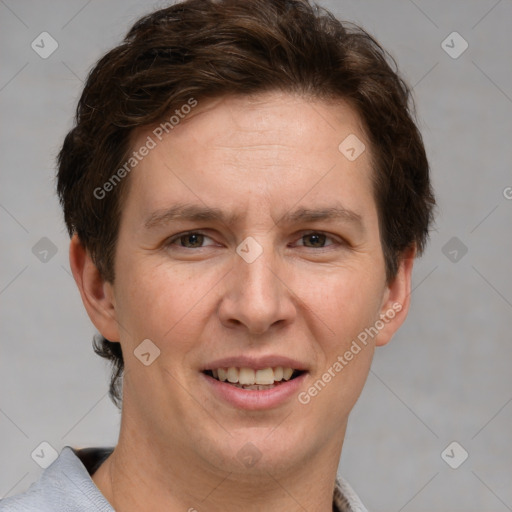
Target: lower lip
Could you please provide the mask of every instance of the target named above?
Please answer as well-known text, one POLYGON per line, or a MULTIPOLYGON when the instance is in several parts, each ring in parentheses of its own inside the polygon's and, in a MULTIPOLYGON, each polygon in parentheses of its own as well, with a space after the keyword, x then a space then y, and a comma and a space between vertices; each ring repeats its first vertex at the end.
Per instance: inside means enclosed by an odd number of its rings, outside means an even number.
POLYGON ((224 382, 219 381, 203 373, 202 375, 217 397, 237 408, 249 410, 262 410, 276 408, 283 404, 293 396, 297 396, 307 374, 305 372, 290 381, 284 381, 280 384, 272 388, 265 390, 246 390, 224 382))

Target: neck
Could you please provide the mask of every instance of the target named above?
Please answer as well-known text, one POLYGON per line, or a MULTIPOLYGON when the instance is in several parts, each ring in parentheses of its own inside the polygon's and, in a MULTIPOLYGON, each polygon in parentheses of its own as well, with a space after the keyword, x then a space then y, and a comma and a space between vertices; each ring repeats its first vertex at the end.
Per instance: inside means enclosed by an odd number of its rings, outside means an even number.
POLYGON ((192 450, 188 450, 177 443, 159 444, 149 440, 157 438, 151 435, 140 435, 141 429, 130 428, 123 415, 119 442, 114 451, 91 478, 96 485, 117 512, 133 512, 143 510, 159 510, 196 512, 202 510, 214 512, 235 512, 243 508, 245 512, 258 512, 262 510, 280 510, 291 512, 308 510, 322 512, 332 512, 333 494, 343 435, 337 438, 337 443, 327 443, 299 463, 291 465, 286 462, 273 461, 272 465, 259 463, 244 471, 242 466, 231 458, 232 466, 215 466, 205 457, 201 458, 192 450))

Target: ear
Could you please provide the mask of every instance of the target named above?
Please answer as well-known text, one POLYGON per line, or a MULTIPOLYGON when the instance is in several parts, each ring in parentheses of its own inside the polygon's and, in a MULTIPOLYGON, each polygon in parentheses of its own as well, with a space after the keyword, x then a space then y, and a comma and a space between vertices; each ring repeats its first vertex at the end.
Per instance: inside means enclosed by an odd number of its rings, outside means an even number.
POLYGON ((378 333, 375 338, 375 342, 376 346, 382 346, 387 344, 405 320, 409 311, 411 288, 411 280, 414 260, 416 255, 416 247, 414 246, 405 251, 399 264, 399 268, 395 277, 391 282, 387 284, 380 310, 380 320, 382 323, 378 324, 380 328, 378 333))
POLYGON ((79 289, 83 303, 90 319, 101 334, 108 340, 114 342, 119 341, 119 330, 116 315, 114 295, 112 284, 104 280, 96 266, 92 260, 90 254, 82 244, 76 233, 72 238, 70 244, 69 256, 71 269, 76 283, 79 289))

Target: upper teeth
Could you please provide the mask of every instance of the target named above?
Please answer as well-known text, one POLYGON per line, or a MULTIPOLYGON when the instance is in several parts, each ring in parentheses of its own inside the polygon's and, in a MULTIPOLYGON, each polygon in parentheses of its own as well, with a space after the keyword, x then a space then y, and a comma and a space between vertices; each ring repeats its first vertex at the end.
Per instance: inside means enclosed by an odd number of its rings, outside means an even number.
POLYGON ((245 367, 239 368, 235 367, 223 368, 219 368, 212 371, 213 376, 221 381, 227 381, 231 383, 238 383, 242 385, 267 385, 272 384, 276 381, 289 380, 292 375, 294 370, 288 367, 284 368, 279 366, 274 368, 268 368, 257 370, 245 367))

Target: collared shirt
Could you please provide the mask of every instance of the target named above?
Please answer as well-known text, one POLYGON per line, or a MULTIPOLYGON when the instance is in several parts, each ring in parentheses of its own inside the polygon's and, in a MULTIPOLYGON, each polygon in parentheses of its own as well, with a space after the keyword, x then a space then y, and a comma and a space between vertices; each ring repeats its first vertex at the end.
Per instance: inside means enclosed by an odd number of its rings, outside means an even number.
MULTIPOLYGON (((30 486, 28 490, 21 494, 0 500, 0 512, 115 512, 112 507, 94 483, 91 476, 113 451, 113 447, 105 448, 95 448, 75 449, 67 445, 62 450, 57 459, 47 468, 43 472, 40 478, 30 486)), ((337 479, 333 500, 333 512, 368 512, 351 487, 343 479, 337 479)))

